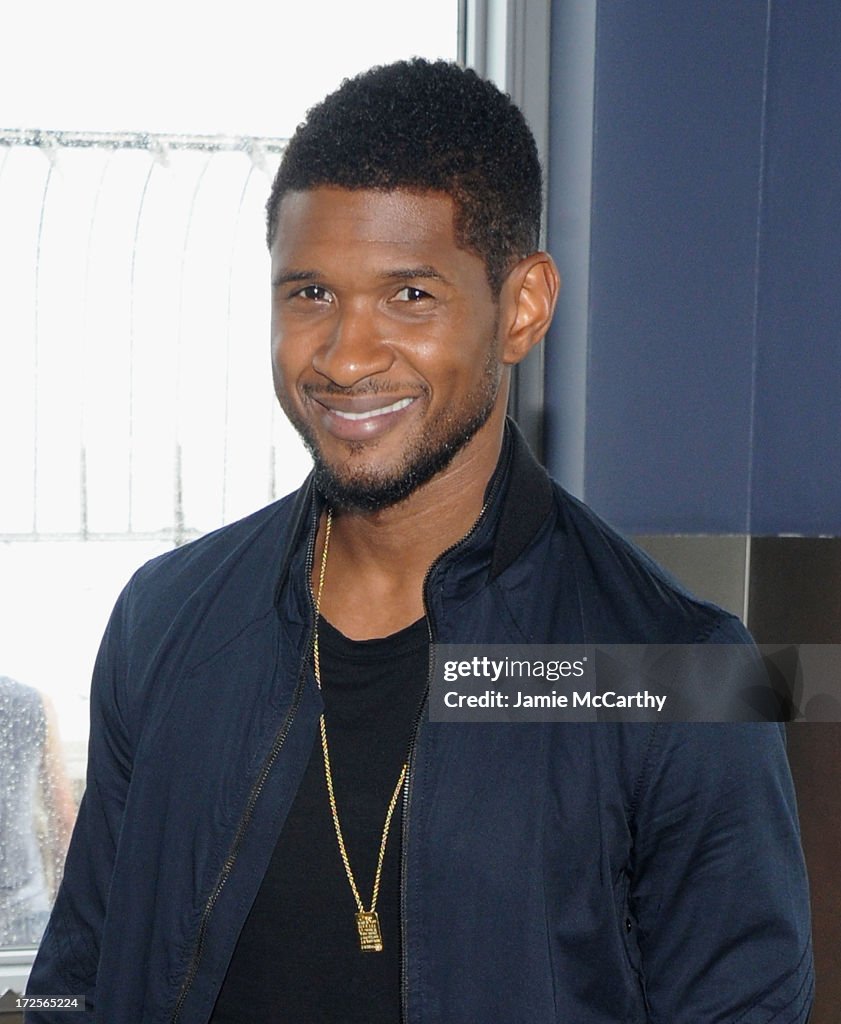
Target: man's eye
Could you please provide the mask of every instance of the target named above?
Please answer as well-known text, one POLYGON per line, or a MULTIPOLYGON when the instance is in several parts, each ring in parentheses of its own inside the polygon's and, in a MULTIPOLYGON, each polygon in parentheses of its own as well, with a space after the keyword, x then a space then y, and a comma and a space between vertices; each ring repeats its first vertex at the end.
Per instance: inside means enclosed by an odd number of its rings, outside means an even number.
POLYGON ((416 302, 432 297, 426 292, 416 287, 408 286, 399 291, 395 296, 395 300, 403 302, 416 302))
POLYGON ((295 293, 295 295, 312 301, 321 302, 332 302, 332 295, 325 287, 318 285, 308 285, 295 293))

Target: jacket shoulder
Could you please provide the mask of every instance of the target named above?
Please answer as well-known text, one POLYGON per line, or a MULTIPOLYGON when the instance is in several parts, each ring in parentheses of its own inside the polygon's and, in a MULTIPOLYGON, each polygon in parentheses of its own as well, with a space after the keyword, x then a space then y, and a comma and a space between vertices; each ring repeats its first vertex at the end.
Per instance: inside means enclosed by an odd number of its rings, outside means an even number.
POLYGON ((564 557, 573 573, 588 634, 601 636, 603 642, 692 643, 706 642, 729 643, 749 643, 751 638, 737 617, 712 603, 698 598, 646 553, 611 527, 590 508, 555 483, 554 488, 560 528, 564 536, 564 557))
POLYGON ((270 553, 278 555, 290 525, 297 491, 241 519, 217 529, 193 541, 157 556, 139 568, 132 579, 136 591, 154 590, 157 598, 170 591, 174 596, 181 592, 190 593, 205 580, 221 572, 230 572, 237 564, 247 569, 249 561, 263 558, 270 553))
POLYGON ((296 538, 302 511, 309 499, 306 487, 240 520, 225 526, 183 546, 158 556, 141 566, 132 577, 120 597, 115 612, 122 624, 121 631, 126 643, 133 648, 149 651, 165 635, 204 636, 204 649, 220 647, 252 623, 274 613, 275 588, 296 538))

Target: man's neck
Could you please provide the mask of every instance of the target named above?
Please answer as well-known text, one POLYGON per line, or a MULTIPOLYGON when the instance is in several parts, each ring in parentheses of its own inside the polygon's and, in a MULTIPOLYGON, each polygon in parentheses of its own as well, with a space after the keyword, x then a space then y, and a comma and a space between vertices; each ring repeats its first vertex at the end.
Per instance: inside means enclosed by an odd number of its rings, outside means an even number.
MULTIPOLYGON (((489 431, 480 431, 444 471, 397 505, 369 514, 347 512, 334 514, 320 611, 334 626, 351 639, 365 639, 389 635, 424 616, 423 585, 430 566, 445 551, 464 537, 481 514, 486 489, 499 457, 502 438, 502 426, 488 422, 489 431)), ((321 517, 313 578, 315 586, 323 547, 325 517, 321 517)))

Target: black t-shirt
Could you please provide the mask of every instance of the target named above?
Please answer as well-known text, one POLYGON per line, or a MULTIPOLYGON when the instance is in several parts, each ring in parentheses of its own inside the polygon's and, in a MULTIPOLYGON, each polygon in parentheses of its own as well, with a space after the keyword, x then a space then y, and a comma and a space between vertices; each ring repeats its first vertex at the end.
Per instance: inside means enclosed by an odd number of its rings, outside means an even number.
MULTIPOLYGON (((281 1024, 398 1024, 400 1017, 400 943, 399 892, 402 801, 398 801, 389 832, 377 905, 384 946, 383 952, 361 952, 356 922, 356 906, 341 858, 327 796, 320 739, 316 738, 310 760, 253 906, 239 938, 210 1024, 252 1024, 256 1019, 281 1024)), ((319 635, 322 687, 334 789, 346 848, 363 905, 369 910, 379 849, 387 808, 406 757, 428 674, 428 630, 424 619, 387 638, 352 642, 320 618, 319 635)))

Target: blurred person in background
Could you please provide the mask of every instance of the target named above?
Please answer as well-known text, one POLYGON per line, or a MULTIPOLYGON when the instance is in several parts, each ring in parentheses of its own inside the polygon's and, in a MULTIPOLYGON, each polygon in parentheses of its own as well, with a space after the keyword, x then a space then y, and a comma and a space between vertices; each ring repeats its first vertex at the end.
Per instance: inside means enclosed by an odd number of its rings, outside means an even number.
POLYGON ((48 699, 33 688, 7 677, 0 677, 0 946, 32 946, 39 942, 48 918, 55 890, 60 880, 66 851, 75 816, 75 808, 68 780, 63 765, 55 717, 48 699))

